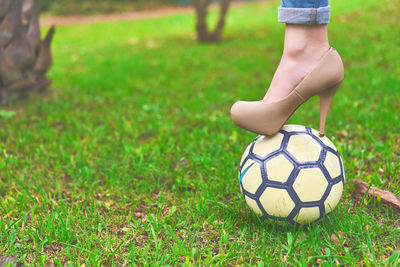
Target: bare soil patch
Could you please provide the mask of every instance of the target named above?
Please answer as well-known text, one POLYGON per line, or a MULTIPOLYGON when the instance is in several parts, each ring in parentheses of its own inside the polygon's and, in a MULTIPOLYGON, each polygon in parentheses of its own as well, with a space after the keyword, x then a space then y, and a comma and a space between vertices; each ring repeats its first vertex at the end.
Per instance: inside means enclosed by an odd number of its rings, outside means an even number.
MULTIPOLYGON (((108 22, 119 21, 139 20, 142 19, 156 18, 180 14, 185 14, 194 13, 192 6, 184 6, 182 7, 172 7, 155 10, 136 11, 130 12, 109 14, 89 15, 85 16, 81 15, 55 16, 42 16, 40 22, 42 26, 59 25, 82 24, 88 24, 108 22)), ((211 9, 219 8, 219 5, 216 3, 211 5, 211 9)), ((232 6, 239 6, 247 3, 231 3, 232 6)))

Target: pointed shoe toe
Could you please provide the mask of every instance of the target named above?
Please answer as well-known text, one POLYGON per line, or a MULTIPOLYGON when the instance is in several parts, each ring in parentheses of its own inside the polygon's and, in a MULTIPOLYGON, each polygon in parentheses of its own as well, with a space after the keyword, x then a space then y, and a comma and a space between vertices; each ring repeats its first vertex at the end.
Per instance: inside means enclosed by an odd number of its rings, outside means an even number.
POLYGON ((249 114, 248 109, 249 103, 252 103, 249 101, 239 101, 235 103, 232 105, 230 113, 233 121, 236 125, 243 128, 246 124, 245 122, 249 120, 249 116, 252 114, 249 114))
POLYGON ((242 102, 244 101, 239 101, 235 103, 232 106, 230 111, 231 117, 235 124, 237 124, 237 121, 240 121, 241 117, 241 112, 242 102))
POLYGON ((269 123, 263 120, 264 115, 259 113, 262 113, 265 106, 265 104, 263 105, 261 101, 238 101, 232 106, 231 111, 231 117, 233 121, 236 125, 240 127, 248 130, 255 133, 260 134, 267 135, 272 133, 263 129, 262 125, 268 124, 269 123))

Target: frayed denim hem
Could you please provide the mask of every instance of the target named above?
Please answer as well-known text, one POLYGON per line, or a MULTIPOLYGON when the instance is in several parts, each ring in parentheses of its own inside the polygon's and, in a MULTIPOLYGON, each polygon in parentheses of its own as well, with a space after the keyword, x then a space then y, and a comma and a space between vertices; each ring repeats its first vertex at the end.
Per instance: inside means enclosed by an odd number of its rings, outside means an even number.
POLYGON ((298 24, 328 24, 330 17, 330 6, 325 7, 315 8, 296 8, 278 7, 278 21, 283 23, 298 24))

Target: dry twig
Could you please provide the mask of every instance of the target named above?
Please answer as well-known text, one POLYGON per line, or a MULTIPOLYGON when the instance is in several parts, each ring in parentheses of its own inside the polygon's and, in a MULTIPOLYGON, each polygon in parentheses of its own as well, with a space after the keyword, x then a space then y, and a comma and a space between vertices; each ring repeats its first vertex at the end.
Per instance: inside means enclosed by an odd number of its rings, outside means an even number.
POLYGON ((400 198, 388 191, 383 190, 373 187, 366 183, 357 179, 354 179, 353 182, 356 186, 355 197, 362 199, 362 198, 367 191, 367 196, 372 196, 381 198, 382 203, 390 205, 395 210, 400 212, 400 198))

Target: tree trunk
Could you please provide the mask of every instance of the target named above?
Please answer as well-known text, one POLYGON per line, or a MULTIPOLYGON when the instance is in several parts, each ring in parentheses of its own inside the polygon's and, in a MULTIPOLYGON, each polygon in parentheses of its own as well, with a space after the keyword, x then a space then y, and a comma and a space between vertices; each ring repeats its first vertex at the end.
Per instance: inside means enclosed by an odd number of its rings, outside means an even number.
POLYGON ((228 11, 230 4, 230 0, 220 0, 220 9, 219 18, 216 26, 214 30, 210 31, 207 25, 206 21, 208 12, 208 8, 212 0, 192 0, 193 5, 195 9, 197 19, 196 26, 197 36, 199 42, 219 42, 222 37, 222 33, 224 28, 226 15, 228 11))
POLYGON ((54 26, 51 27, 45 38, 41 41, 40 36, 39 16, 40 10, 40 0, 0 0, 0 104, 3 104, 11 98, 25 97, 35 92, 43 92, 49 85, 52 81, 44 76, 51 66, 52 59, 50 49, 50 45, 54 32, 54 26))

